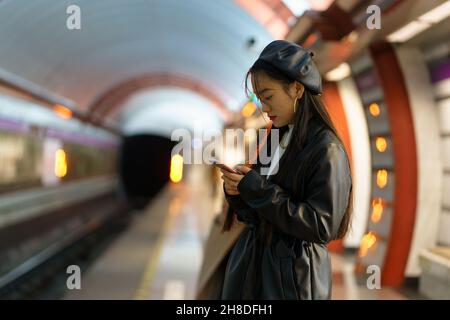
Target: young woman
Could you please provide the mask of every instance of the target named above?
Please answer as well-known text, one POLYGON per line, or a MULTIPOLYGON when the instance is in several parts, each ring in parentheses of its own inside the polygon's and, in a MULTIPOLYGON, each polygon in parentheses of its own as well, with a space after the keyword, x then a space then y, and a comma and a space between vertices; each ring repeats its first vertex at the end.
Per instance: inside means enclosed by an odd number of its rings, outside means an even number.
MULTIPOLYGON (((231 209, 224 223, 224 230, 229 230, 235 217, 247 225, 235 244, 228 259, 222 290, 221 299, 331 299, 331 264, 326 244, 332 240, 344 237, 348 229, 351 214, 352 182, 348 157, 341 141, 319 96, 322 88, 320 75, 312 59, 312 54, 296 44, 277 39, 266 46, 247 74, 246 87, 250 75, 253 90, 273 124, 273 130, 280 129, 280 142, 269 155, 274 154, 267 174, 261 174, 262 163, 258 162, 251 168, 244 166, 235 167, 241 174, 233 174, 222 169, 225 195, 231 209)), ((267 139, 267 146, 270 150, 270 135, 267 139)))

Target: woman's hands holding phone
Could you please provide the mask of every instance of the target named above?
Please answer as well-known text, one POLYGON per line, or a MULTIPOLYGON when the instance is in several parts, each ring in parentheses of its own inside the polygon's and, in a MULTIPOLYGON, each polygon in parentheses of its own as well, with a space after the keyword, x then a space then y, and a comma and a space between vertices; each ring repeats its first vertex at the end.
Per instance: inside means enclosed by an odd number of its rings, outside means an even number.
POLYGON ((226 193, 230 195, 238 195, 239 191, 237 190, 237 186, 242 178, 243 178, 245 174, 251 170, 252 169, 248 167, 243 165, 239 165, 234 168, 234 169, 239 172, 238 174, 229 172, 229 171, 222 169, 219 170, 222 172, 222 177, 220 178, 224 180, 224 185, 226 193))

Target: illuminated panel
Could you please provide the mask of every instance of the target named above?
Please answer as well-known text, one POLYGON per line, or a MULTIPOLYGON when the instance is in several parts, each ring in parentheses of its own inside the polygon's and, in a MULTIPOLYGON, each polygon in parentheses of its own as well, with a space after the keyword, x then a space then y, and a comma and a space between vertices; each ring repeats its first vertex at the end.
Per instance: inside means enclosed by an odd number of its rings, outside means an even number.
POLYGON ((170 172, 170 178, 172 182, 177 183, 181 181, 182 180, 183 172, 183 157, 177 154, 172 157, 171 161, 170 172))
POLYGON ((58 149, 55 154, 55 175, 60 178, 66 176, 67 172, 67 160, 65 151, 62 149, 58 149))

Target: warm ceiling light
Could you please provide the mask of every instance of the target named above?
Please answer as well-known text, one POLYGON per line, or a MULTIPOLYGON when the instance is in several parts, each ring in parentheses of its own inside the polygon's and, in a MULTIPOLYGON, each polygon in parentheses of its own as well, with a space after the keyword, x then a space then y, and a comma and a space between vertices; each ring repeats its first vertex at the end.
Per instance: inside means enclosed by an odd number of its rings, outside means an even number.
POLYGON ((380 221, 382 216, 384 207, 382 198, 376 198, 378 199, 374 199, 372 203, 372 211, 371 218, 372 222, 376 223, 380 221))
POLYGON ((369 249, 376 243, 377 239, 375 234, 371 231, 364 235, 363 237, 360 244, 359 252, 359 256, 362 257, 366 256, 369 249))
POLYGON ((247 118, 253 115, 253 114, 256 110, 257 107, 256 107, 255 103, 251 102, 248 102, 241 111, 242 116, 247 118))
POLYGON ((418 20, 434 24, 438 23, 446 18, 450 15, 450 1, 448 1, 444 3, 431 10, 424 14, 420 16, 418 20))
POLYGON ((387 185, 388 178, 388 174, 387 170, 383 169, 377 171, 377 186, 382 189, 383 188, 387 185))
POLYGON ((428 28, 431 24, 418 21, 413 21, 391 34, 387 36, 387 40, 390 42, 405 42, 424 30, 428 28))
POLYGON ((325 79, 329 81, 339 81, 349 76, 350 76, 351 72, 350 66, 346 62, 342 63, 337 67, 325 74, 325 79))
POLYGON ((376 103, 371 103, 369 106, 369 111, 372 116, 377 117, 381 114, 380 108, 378 104, 376 103))
POLYGON ((348 33, 347 40, 351 43, 353 43, 357 41, 359 37, 359 35, 356 31, 352 31, 349 35, 348 33))
POLYGON ((311 33, 304 41, 302 44, 302 46, 306 48, 312 46, 317 40, 318 42, 319 37, 318 37, 317 33, 311 33))
POLYGON ((419 33, 433 25, 438 23, 450 15, 450 1, 448 1, 431 10, 399 29, 387 36, 387 40, 391 42, 405 42, 412 38, 419 33))
POLYGON ((382 153, 386 151, 387 147, 387 140, 383 137, 377 137, 375 142, 376 148, 378 151, 382 153))
POLYGON ((72 116, 72 111, 68 108, 62 105, 55 105, 53 108, 53 109, 57 115, 64 119, 70 119, 72 116))

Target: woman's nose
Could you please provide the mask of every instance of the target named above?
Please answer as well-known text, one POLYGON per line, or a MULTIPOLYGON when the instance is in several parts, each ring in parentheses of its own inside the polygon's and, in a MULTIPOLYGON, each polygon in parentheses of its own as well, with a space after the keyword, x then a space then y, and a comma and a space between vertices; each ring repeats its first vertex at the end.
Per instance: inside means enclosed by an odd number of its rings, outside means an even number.
POLYGON ((263 103, 262 106, 262 111, 268 113, 271 109, 270 107, 263 103))

